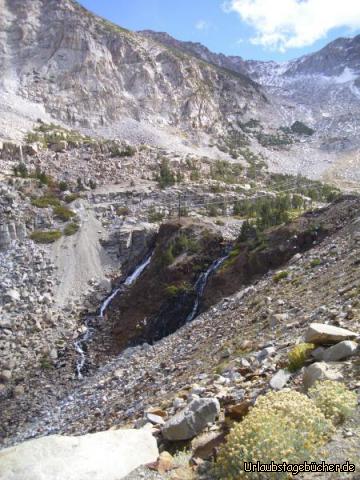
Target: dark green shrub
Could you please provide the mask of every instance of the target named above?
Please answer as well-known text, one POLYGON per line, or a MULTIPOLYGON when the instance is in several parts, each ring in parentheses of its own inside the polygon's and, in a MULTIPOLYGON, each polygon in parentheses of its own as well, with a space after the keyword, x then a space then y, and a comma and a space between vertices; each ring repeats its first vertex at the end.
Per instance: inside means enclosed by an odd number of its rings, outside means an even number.
POLYGON ((292 124, 291 129, 292 133, 298 134, 301 135, 305 135, 310 136, 314 134, 315 132, 315 130, 314 130, 303 123, 304 122, 298 121, 296 121, 292 124))
POLYGON ((63 191, 61 192, 67 191, 69 187, 68 186, 67 182, 63 181, 60 181, 59 183, 59 187, 60 191, 63 191))
POLYGON ((76 200, 76 199, 80 198, 79 194, 73 193, 70 194, 65 196, 64 201, 69 204, 76 200))
POLYGON ((169 165, 169 161, 167 159, 163 159, 161 162, 158 177, 157 175, 157 180, 161 189, 171 186, 173 186, 176 182, 175 174, 174 173, 171 169, 169 165))

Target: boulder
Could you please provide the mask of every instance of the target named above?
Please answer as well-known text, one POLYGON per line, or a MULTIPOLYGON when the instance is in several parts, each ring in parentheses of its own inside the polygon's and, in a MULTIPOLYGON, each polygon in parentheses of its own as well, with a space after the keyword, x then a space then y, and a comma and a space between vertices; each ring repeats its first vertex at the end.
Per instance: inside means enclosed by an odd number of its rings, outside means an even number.
POLYGON ((7 383, 11 380, 12 376, 12 372, 9 370, 3 370, 1 371, 0 372, 0 382, 3 383, 7 383))
POLYGON ((358 344, 356 342, 347 340, 348 341, 343 341, 327 349, 323 354, 323 360, 326 362, 335 362, 349 357, 354 355, 358 348, 358 344))
POLYGON ((326 348, 322 346, 320 346, 318 347, 312 351, 310 355, 317 361, 323 361, 323 357, 326 350, 326 348))
POLYGON ((233 420, 239 421, 248 413, 251 406, 251 402, 247 400, 243 400, 243 401, 234 405, 229 406, 227 409, 227 415, 233 420))
POLYGON ((339 365, 335 365, 323 362, 317 362, 304 369, 303 380, 303 384, 306 391, 317 381, 328 380, 339 381, 343 379, 340 369, 339 365))
POLYGON ((188 440, 194 437, 204 430, 208 423, 213 423, 220 412, 220 406, 219 401, 215 398, 201 398, 192 401, 187 407, 179 412, 173 417, 166 422, 162 429, 162 432, 165 439, 172 441, 188 440))
POLYGON ((161 416, 150 413, 146 413, 145 415, 145 419, 149 422, 154 425, 164 425, 165 423, 164 419, 161 416))
POLYGON ((358 338, 358 334, 346 329, 325 324, 311 323, 305 335, 305 342, 309 343, 313 343, 322 345, 338 343, 344 340, 350 340, 358 338))
POLYGON ((280 390, 285 387, 286 383, 288 382, 291 377, 291 373, 285 369, 281 369, 271 378, 270 383, 270 387, 275 390, 280 390))
POLYGON ((67 142, 63 140, 61 140, 55 143, 50 145, 50 149, 55 152, 62 152, 66 150, 68 146, 67 142))
POLYGON ((7 480, 119 480, 125 477, 139 466, 156 461, 159 454, 156 441, 149 430, 116 430, 75 437, 70 437, 55 435, 28 441, 19 445, 0 451, 0 479, 7 480))
POLYGON ((222 444, 224 443, 225 439, 225 433, 221 432, 208 432, 210 433, 205 433, 194 439, 191 444, 193 452, 192 456, 195 458, 200 458, 204 460, 210 459, 214 453, 214 449, 218 448, 222 444))
POLYGON ((5 301, 9 301, 15 303, 19 301, 20 299, 20 295, 18 291, 14 289, 10 289, 6 291, 5 296, 5 301))

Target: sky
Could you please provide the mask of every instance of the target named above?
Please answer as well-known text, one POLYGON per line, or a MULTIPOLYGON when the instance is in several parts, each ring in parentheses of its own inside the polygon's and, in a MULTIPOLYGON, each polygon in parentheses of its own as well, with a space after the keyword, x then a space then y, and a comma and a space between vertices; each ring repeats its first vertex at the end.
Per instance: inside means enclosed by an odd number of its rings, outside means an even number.
POLYGON ((285 61, 319 50, 329 42, 339 37, 350 37, 360 34, 360 0, 80 0, 81 4, 93 12, 121 26, 131 30, 151 29, 157 31, 165 31, 177 39, 202 43, 214 52, 241 56, 246 59, 285 61))

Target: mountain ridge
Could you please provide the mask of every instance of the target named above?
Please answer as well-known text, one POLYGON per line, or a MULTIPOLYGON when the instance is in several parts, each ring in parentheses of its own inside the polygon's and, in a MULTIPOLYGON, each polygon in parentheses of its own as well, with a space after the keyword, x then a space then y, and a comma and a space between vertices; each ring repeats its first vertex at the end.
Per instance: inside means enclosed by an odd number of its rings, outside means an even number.
POLYGON ((91 13, 73 0, 40 0, 34 1, 2 0, 4 14, 0 21, 0 67, 3 73, 0 82, 0 138, 20 141, 39 118, 48 123, 53 122, 79 129, 87 134, 122 139, 135 144, 145 143, 209 155, 215 159, 222 153, 208 146, 225 142, 234 130, 242 135, 241 126, 253 121, 257 121, 261 129, 244 132, 254 154, 262 154, 271 170, 292 173, 305 172, 309 177, 320 178, 330 170, 351 175, 348 164, 358 163, 360 116, 360 71, 359 36, 349 39, 338 39, 319 51, 284 64, 248 60, 238 57, 214 53, 199 43, 179 41, 167 34, 149 31, 131 32, 91 13), (313 136, 299 136, 286 139, 283 134, 298 120, 315 131, 313 136), (335 64, 330 54, 337 52, 335 64))

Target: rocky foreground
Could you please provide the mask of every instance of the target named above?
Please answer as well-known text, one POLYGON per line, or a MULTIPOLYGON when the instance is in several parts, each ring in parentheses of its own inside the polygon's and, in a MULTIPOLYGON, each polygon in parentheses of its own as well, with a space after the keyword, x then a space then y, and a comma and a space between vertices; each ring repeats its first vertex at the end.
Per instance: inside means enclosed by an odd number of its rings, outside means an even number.
MULTIPOLYGON (((80 382, 76 381, 70 391, 62 393, 48 383, 53 376, 44 372, 39 375, 43 388, 5 401, 2 411, 2 424, 6 430, 5 447, 30 438, 53 434, 76 435, 122 428, 149 428, 157 439, 160 452, 185 448, 193 458, 192 465, 201 466, 198 474, 209 478, 210 473, 203 473, 214 448, 221 443, 231 423, 240 421, 258 398, 269 390, 280 391, 287 388, 305 392, 317 380, 331 379, 345 383, 350 390, 359 392, 359 279, 360 225, 358 215, 359 201, 357 197, 349 197, 330 207, 332 221, 336 227, 332 234, 306 252, 296 254, 278 271, 270 271, 221 301, 173 334, 152 345, 145 344, 126 350, 80 382), (305 341, 316 346, 302 368, 294 372, 289 370, 288 354, 295 345, 305 341), (336 215, 336 209, 349 212, 348 220, 336 215)), ((350 418, 344 425, 339 427, 327 447, 330 462, 350 460, 359 465, 358 457, 360 436, 358 421, 350 418)), ((169 478, 192 478, 193 470, 185 461, 180 468, 178 457, 170 461, 163 452, 160 458, 168 461, 152 467, 159 472, 170 471, 169 478)), ((166 478, 159 474, 144 470, 131 478, 166 478)), ((357 478, 325 476, 320 478, 357 478)))

